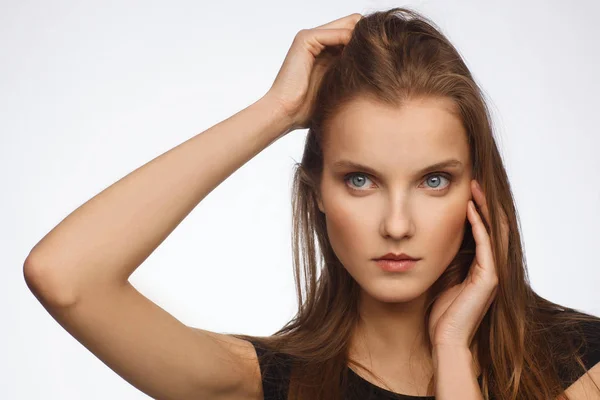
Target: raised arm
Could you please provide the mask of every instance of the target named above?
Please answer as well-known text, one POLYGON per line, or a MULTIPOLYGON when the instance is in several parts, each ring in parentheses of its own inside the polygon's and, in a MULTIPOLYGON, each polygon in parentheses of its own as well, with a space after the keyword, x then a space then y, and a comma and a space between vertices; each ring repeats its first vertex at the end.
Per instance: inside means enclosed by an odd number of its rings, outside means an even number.
MULTIPOLYGON (((292 130, 304 127, 309 118, 316 89, 324 68, 312 69, 315 59, 326 46, 346 43, 359 14, 354 14, 321 26, 326 29, 301 30, 296 37, 275 82, 267 94, 250 106, 143 165, 101 192, 71 213, 44 237, 31 251, 25 262, 24 274, 27 285, 47 310, 68 332, 118 374, 142 391, 156 399, 262 399, 259 368, 252 343, 236 338, 186 326, 138 292, 129 282, 129 277, 206 195, 240 167, 276 140, 292 130)), ((324 58, 319 61, 322 68, 330 58, 324 58)))
POLYGON ((278 102, 271 99, 268 94, 250 106, 150 161, 102 191, 70 214, 35 245, 25 262, 25 275, 41 294, 48 294, 48 299, 60 305, 75 304, 81 297, 106 287, 119 287, 124 285, 135 270, 170 234, 204 197, 241 166, 289 130, 290 125, 278 102))
POLYGON ((287 130, 288 123, 278 104, 266 96, 235 115, 161 155, 118 181, 75 210, 41 240, 30 253, 24 265, 24 276, 30 289, 46 309, 68 332, 118 374, 140 390, 157 399, 261 399, 260 376, 253 347, 246 342, 229 336, 187 327, 140 293, 129 283, 128 278, 199 202, 228 176, 287 130))

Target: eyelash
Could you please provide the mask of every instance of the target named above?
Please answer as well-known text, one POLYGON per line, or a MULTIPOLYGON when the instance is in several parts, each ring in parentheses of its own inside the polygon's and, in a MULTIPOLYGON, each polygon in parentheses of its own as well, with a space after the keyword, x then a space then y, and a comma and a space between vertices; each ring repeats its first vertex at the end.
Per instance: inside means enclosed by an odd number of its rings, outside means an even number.
MULTIPOLYGON (((424 181, 434 176, 440 176, 446 178, 449 182, 447 186, 441 189, 431 189, 436 192, 440 192, 445 190, 450 187, 454 179, 453 175, 445 172, 435 172, 431 173, 424 177, 424 181)), ((359 172, 351 172, 353 173, 346 174, 343 179, 347 187, 351 190, 357 192, 363 192, 367 190, 361 189, 356 189, 348 186, 348 182, 352 177, 359 176, 363 176, 367 177, 371 180, 371 175, 359 172)))

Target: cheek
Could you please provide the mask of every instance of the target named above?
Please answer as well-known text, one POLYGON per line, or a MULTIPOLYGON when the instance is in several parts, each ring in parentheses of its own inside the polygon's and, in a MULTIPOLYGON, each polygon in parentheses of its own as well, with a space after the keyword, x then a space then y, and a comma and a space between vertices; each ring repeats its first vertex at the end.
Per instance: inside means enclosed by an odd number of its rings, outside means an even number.
POLYGON ((368 238, 370 231, 367 226, 367 220, 361 217, 361 213, 340 201, 330 201, 327 206, 326 222, 327 228, 327 232, 332 248, 337 256, 345 266, 349 260, 355 259, 355 253, 368 238))
POLYGON ((466 206, 465 202, 459 200, 439 209, 436 212, 423 215, 423 219, 420 225, 426 228, 424 243, 429 243, 428 253, 432 256, 432 261, 438 261, 441 268, 445 268, 452 260, 458 251, 462 242, 465 230, 465 224, 467 223, 466 206))
POLYGON ((368 228, 368 222, 361 210, 357 208, 356 203, 343 190, 339 185, 328 176, 324 178, 321 188, 325 205, 326 211, 325 215, 328 238, 332 248, 337 257, 343 265, 349 265, 351 260, 355 260, 360 256, 359 252, 361 248, 366 242, 371 232, 368 228))

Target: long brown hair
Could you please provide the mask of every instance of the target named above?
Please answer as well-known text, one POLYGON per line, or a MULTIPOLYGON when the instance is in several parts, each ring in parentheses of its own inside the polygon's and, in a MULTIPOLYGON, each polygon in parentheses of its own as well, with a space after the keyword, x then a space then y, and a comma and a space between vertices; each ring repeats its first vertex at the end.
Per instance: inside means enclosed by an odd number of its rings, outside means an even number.
MULTIPOLYGON (((367 96, 384 104, 399 107, 406 101, 426 96, 443 96, 453 99, 468 136, 474 177, 480 183, 489 203, 490 222, 486 224, 492 240, 499 283, 496 299, 481 323, 475 339, 482 376, 482 390, 485 399, 551 399, 564 394, 564 379, 574 380, 587 370, 579 354, 585 343, 579 322, 600 320, 596 317, 571 308, 563 307, 543 298, 534 292, 529 283, 514 200, 506 172, 494 136, 489 112, 482 92, 456 49, 433 22, 414 10, 400 7, 365 15, 356 25, 351 39, 344 48, 328 48, 323 56, 335 58, 320 83, 301 162, 296 164, 292 193, 293 257, 298 309, 294 318, 272 336, 264 337, 236 334, 232 336, 251 341, 268 350, 261 362, 275 361, 272 354, 284 354, 292 367, 288 395, 289 399, 309 400, 322 399, 334 400, 345 398, 349 364, 369 369, 348 357, 350 337, 360 319, 358 309, 359 287, 334 254, 327 235, 326 221, 317 204, 323 164, 322 140, 326 122, 348 102, 360 96, 367 96), (499 216, 492 204, 500 204, 510 224, 508 254, 501 254, 499 216)), ((423 328, 426 333, 432 304, 440 292, 464 280, 475 253, 475 243, 468 223, 463 242, 455 258, 430 290, 423 328)), ((433 390, 434 378, 429 382, 429 392, 433 390)))

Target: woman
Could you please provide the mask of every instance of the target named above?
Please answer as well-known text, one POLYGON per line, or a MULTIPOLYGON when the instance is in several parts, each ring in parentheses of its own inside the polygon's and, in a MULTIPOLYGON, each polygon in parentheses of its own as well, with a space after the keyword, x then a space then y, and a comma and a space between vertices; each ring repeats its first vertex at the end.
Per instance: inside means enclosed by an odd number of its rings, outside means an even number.
POLYGON ((267 399, 429 399, 507 399, 600 398, 600 363, 600 318, 552 303, 533 292, 528 282, 513 198, 481 92, 455 48, 426 17, 407 9, 397 8, 363 17, 355 14, 298 33, 269 92, 251 106, 169 151, 120 180, 69 215, 33 248, 23 268, 28 286, 56 320, 77 339, 126 380, 154 398, 267 399), (293 196, 294 256, 299 309, 293 320, 269 338, 217 333, 187 327, 144 297, 128 281, 129 276, 207 194, 246 162, 283 135, 300 128, 309 128, 304 154, 295 176, 293 196))

